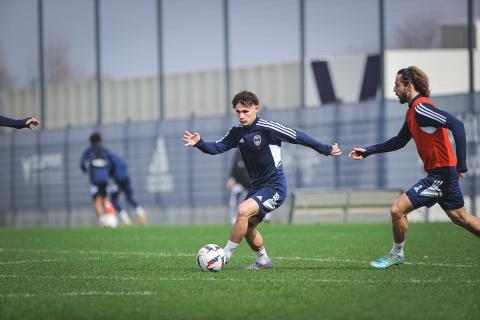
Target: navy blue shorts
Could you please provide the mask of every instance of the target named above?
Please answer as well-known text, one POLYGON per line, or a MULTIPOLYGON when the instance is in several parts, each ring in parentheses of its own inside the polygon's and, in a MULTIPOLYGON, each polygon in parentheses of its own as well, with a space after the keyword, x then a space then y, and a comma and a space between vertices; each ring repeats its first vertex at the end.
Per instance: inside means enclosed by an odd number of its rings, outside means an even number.
POLYGON ((128 178, 126 179, 121 181, 117 181, 109 186, 108 191, 113 194, 116 193, 124 192, 127 195, 132 195, 133 193, 133 191, 130 184, 130 180, 128 178))
POLYGON ((267 186, 256 189, 250 190, 246 197, 246 199, 250 198, 257 202, 259 206, 259 220, 262 221, 266 214, 274 210, 282 205, 286 197, 286 188, 282 188, 266 187, 267 186))
POLYGON ((430 208, 432 206, 437 203, 445 210, 457 209, 464 207, 464 199, 458 180, 458 175, 450 175, 446 176, 429 174, 426 178, 420 180, 411 188, 405 192, 415 209, 425 206, 430 208))
POLYGON ((99 183, 95 184, 91 184, 90 187, 90 194, 93 199, 94 199, 99 196, 106 197, 107 193, 107 183, 99 183))

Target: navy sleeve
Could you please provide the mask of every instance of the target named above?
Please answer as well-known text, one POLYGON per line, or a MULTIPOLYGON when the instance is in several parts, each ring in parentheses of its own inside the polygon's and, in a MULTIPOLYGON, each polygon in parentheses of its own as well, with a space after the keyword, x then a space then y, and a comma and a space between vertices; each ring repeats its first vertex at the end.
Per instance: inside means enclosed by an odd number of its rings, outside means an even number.
POLYGON ((88 169, 87 164, 89 160, 88 157, 86 150, 82 155, 80 161, 80 167, 81 169, 84 173, 88 171, 88 169))
POLYGON ((236 147, 238 142, 235 138, 237 136, 236 133, 237 132, 236 127, 231 128, 223 138, 215 142, 206 142, 201 138, 194 146, 201 150, 202 152, 213 155, 222 153, 236 147))
POLYGON ((299 144, 309 147, 324 155, 330 155, 332 151, 332 146, 323 143, 298 130, 295 130, 296 134, 296 140, 289 141, 290 143, 299 144))
POLYGON ((257 125, 268 128, 270 132, 273 141, 280 142, 282 141, 294 144, 298 144, 306 146, 311 148, 322 154, 327 155, 331 155, 332 147, 321 142, 298 130, 287 127, 277 122, 260 119, 257 124, 257 125))
POLYGON ((415 115, 417 123, 420 127, 429 127, 440 128, 440 127, 449 129, 452 133, 456 145, 457 167, 457 171, 462 173, 467 171, 466 158, 466 135, 463 123, 455 117, 447 112, 434 107, 426 103, 420 103, 415 110, 415 115))
POLYGON ((26 126, 25 124, 28 119, 30 119, 31 118, 19 119, 18 120, 2 116, 0 116, 0 126, 11 127, 18 129, 25 128, 26 126))
POLYGON ((364 158, 372 154, 388 152, 394 151, 399 149, 405 146, 409 142, 412 137, 406 122, 405 121, 398 134, 394 137, 382 143, 375 145, 367 147, 365 152, 361 153, 364 158))

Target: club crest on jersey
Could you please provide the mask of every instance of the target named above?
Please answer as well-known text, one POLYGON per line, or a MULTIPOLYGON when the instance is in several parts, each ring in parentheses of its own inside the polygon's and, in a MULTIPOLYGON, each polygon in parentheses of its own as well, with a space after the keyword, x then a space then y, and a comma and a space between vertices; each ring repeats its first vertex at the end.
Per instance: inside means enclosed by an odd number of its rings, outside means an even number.
POLYGON ((261 143, 261 136, 259 135, 255 135, 253 138, 253 139, 255 146, 259 147, 261 143))

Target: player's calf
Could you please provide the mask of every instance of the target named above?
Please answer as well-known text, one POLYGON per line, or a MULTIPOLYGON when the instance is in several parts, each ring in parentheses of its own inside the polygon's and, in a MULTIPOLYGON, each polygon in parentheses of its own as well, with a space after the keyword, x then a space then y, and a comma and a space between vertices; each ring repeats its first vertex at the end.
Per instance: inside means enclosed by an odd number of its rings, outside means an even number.
POLYGON ((454 223, 466 229, 478 237, 480 237, 480 219, 472 215, 468 214, 465 208, 458 208, 460 209, 447 210, 446 212, 449 217, 452 221, 454 223))

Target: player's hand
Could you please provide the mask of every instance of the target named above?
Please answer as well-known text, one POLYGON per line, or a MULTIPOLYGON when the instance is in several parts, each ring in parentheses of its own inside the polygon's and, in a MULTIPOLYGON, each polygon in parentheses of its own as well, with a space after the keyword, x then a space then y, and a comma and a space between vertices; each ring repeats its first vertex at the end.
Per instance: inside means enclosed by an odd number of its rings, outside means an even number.
POLYGON ((185 131, 184 134, 183 139, 185 143, 185 146, 194 146, 201 138, 199 133, 191 133, 187 131, 185 131))
POLYGON ((458 176, 462 178, 466 178, 467 176, 467 172, 458 172, 458 176))
POLYGON ((25 126, 30 129, 32 125, 37 126, 40 124, 40 121, 37 119, 33 117, 31 118, 30 118, 25 122, 25 126))
POLYGON ((234 186, 236 182, 235 178, 231 177, 229 177, 226 183, 226 188, 229 190, 231 190, 234 186))
POLYGON ((340 147, 339 148, 338 143, 334 143, 332 146, 332 150, 330 154, 330 155, 335 156, 340 156, 342 153, 340 147))
POLYGON ((350 150, 349 157, 355 160, 362 160, 365 158, 360 154, 362 153, 366 151, 367 150, 363 148, 359 148, 355 147, 351 152, 350 150))

